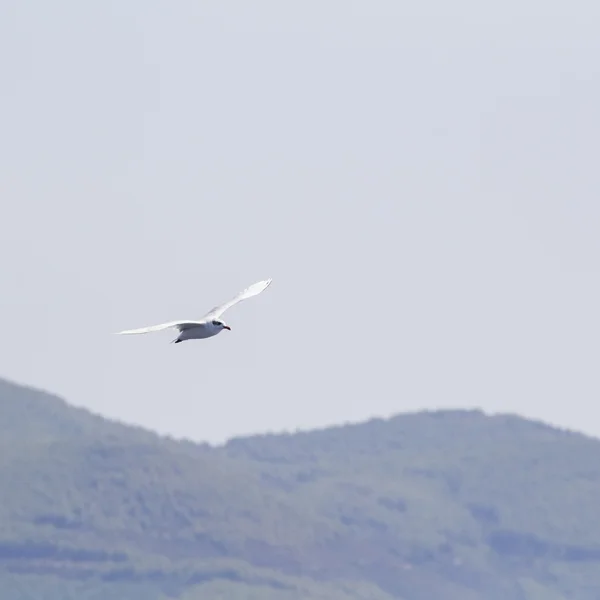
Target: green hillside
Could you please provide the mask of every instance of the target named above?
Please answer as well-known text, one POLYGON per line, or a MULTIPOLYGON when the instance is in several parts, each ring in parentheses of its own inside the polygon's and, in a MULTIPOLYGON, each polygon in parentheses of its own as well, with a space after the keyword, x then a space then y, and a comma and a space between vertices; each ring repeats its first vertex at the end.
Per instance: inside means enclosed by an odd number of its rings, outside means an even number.
POLYGON ((72 600, 257 599, 389 600, 598 600, 600 593, 600 441, 511 416, 489 417, 478 411, 451 411, 422 413, 293 435, 273 435, 234 439, 221 448, 178 442, 107 420, 71 406, 54 396, 0 381, 0 587, 2 600, 72 600))

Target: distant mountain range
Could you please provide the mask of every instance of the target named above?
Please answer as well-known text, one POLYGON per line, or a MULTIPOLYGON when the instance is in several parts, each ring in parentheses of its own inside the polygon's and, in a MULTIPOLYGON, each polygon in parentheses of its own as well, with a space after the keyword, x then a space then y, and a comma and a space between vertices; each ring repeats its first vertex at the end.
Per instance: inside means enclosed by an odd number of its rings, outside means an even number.
POLYGON ((488 416, 478 411, 425 412, 305 433, 237 438, 220 447, 180 442, 98 417, 47 393, 0 381, 0 596, 2 600, 206 600, 598 600, 600 596, 600 441, 513 416, 488 416))

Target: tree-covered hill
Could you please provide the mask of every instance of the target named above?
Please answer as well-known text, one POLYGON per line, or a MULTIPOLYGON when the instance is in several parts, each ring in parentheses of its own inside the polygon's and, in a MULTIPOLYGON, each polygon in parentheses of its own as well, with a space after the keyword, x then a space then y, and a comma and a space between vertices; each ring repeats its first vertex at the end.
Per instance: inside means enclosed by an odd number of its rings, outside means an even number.
POLYGON ((237 438, 220 448, 179 442, 104 419, 40 391, 0 382, 0 583, 2 600, 41 599, 210 599, 437 600, 598 600, 600 591, 600 441, 512 416, 489 416, 477 411, 426 412, 303 433, 237 438))

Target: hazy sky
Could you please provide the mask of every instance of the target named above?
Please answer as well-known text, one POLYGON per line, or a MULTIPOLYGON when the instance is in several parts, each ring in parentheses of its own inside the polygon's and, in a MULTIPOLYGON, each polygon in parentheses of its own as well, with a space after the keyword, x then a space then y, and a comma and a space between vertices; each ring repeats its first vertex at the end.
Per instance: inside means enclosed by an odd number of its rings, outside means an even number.
POLYGON ((523 414, 600 435, 600 146, 600 45, 597 2, 509 0, 496 3, 460 0, 397 1, 158 1, 4 0, 0 5, 0 275, 0 376, 47 389, 104 415, 179 436, 216 442, 237 434, 315 427, 423 408, 470 407, 523 414), (180 318, 197 318, 250 283, 268 276, 275 280, 265 294, 236 306, 225 316, 234 329, 209 340, 172 345, 173 331, 130 337, 113 336, 112 332, 180 318))

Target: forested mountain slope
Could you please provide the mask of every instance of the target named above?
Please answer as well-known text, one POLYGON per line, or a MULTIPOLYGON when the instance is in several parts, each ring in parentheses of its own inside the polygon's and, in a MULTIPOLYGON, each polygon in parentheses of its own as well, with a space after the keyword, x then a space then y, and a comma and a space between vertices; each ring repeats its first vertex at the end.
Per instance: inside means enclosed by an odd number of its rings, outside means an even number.
POLYGON ((98 417, 42 392, 0 381, 0 585, 3 600, 39 599, 83 599, 162 600, 166 598, 272 599, 533 600, 598 600, 600 591, 600 441, 512 416, 490 417, 476 411, 448 411, 412 414, 312 432, 233 439, 222 448, 179 442, 98 417))

